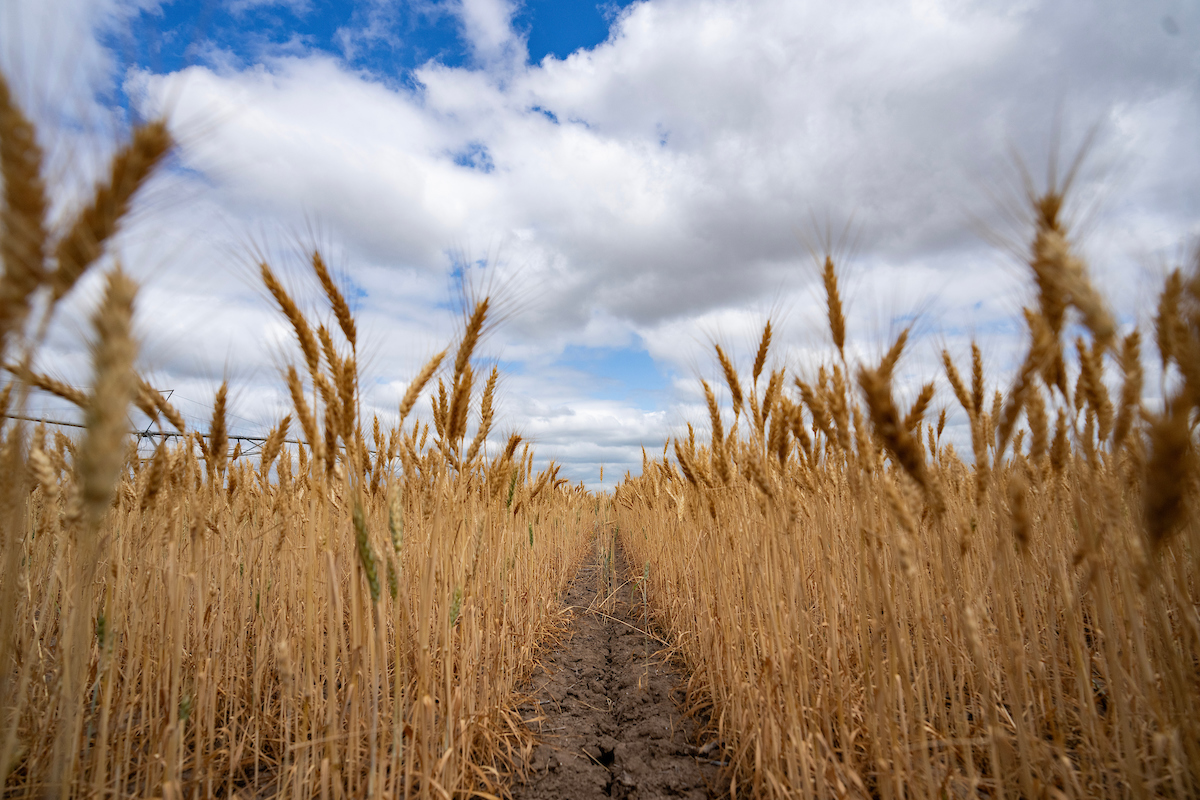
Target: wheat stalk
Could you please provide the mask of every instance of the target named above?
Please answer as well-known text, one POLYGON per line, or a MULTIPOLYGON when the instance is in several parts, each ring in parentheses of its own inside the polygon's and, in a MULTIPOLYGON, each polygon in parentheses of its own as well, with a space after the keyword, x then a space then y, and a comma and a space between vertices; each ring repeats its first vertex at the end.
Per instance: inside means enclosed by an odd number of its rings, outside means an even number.
POLYGON ((85 434, 78 456, 80 516, 84 524, 76 540, 77 571, 71 584, 72 604, 66 638, 69 648, 65 666, 63 691, 66 703, 54 747, 54 775, 59 776, 60 797, 67 795, 77 756, 76 740, 79 735, 85 666, 88 657, 87 634, 91 618, 92 582, 100 556, 101 522, 108 510, 125 460, 126 416, 128 407, 136 391, 136 380, 133 368, 137 347, 132 335, 132 319, 136 285, 119 267, 108 274, 102 300, 93 318, 96 337, 92 345, 93 388, 85 410, 85 434))

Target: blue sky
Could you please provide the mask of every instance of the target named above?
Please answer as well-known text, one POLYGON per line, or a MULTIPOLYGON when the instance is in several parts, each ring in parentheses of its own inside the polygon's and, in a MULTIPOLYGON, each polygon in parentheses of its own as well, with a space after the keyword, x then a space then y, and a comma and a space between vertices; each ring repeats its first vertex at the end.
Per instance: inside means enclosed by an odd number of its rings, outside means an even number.
MULTIPOLYGON (((390 80, 409 81, 412 70, 432 60, 453 67, 467 66, 471 59, 469 44, 450 0, 395 3, 390 8, 328 0, 234 0, 170 0, 138 14, 127 27, 111 33, 108 42, 124 63, 160 72, 175 71, 202 61, 211 45, 227 51, 242 64, 255 64, 265 53, 321 50, 345 59, 347 64, 390 80), (375 29, 373 17, 385 21, 382 29, 375 29)), ((589 0, 526 0, 512 17, 512 28, 524 34, 530 63, 537 63, 550 54, 562 60, 577 50, 594 48, 608 37, 609 26, 630 0, 596 3, 589 0)))
MULTIPOLYGON (((59 177, 61 208, 97 174, 129 118, 166 114, 180 142, 169 168, 142 198, 114 253, 142 282, 143 369, 201 424, 213 392, 226 376, 235 388, 232 411, 245 434, 269 429, 288 409, 278 370, 296 356, 286 328, 256 286, 253 257, 266 255, 311 312, 321 313, 320 292, 306 276, 302 250, 318 244, 357 301, 369 411, 386 419, 421 363, 456 336, 455 282, 493 291, 502 312, 482 346, 481 364, 502 363, 498 437, 513 428, 536 443, 539 459, 561 461, 565 475, 597 486, 600 462, 613 474, 640 469, 641 451, 708 419, 698 379, 720 379, 710 346, 719 341, 747 371, 764 321, 775 323, 772 365, 805 375, 832 357, 815 257, 831 238, 846 292, 851 360, 876 357, 908 319, 920 325, 896 376, 902 402, 935 378, 951 413, 948 437, 969 438, 940 375, 943 346, 963 362, 975 337, 996 375, 1012 367, 1021 346, 1020 310, 1032 291, 1019 255, 1025 241, 1014 152, 1040 180, 1052 150, 1072 155, 1094 128, 1096 136, 1073 197, 1078 250, 1124 325, 1145 324, 1163 274, 1200 238, 1200 10, 1186 0, 1035 0, 1017 5, 971 0, 867 0, 858 4, 757 0, 649 0, 615 3, 496 0, 176 0, 13 0, 0 6, 0 62, 36 120, 59 177)), ((55 329, 38 365, 65 380, 85 381, 88 355, 78 324, 55 329)), ((65 320, 87 318, 95 281, 73 293, 65 320)))

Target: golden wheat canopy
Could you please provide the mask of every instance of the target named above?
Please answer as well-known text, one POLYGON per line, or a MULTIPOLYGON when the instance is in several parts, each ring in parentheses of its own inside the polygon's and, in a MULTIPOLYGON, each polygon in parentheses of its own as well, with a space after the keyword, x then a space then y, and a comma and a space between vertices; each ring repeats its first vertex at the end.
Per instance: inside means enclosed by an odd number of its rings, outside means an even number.
MULTIPOLYGON (((1063 213, 1099 293, 1107 299, 1114 338, 1127 332, 1196 231, 1200 158, 1189 134, 1200 111, 1200 21, 1189 4, 1105 2, 957 3, 640 2, 636 4, 469 2, 428 14, 411 4, 173 3, 164 17, 121 0, 11 0, 0 9, 0 62, 36 124, 51 176, 78 162, 84 168, 53 202, 79 209, 130 120, 168 118, 181 144, 120 234, 138 254, 128 267, 155 292, 157 313, 140 313, 154 385, 171 389, 193 425, 207 418, 206 401, 226 374, 243 378, 229 400, 241 432, 266 436, 285 398, 272 381, 289 330, 263 307, 257 267, 265 256, 302 310, 327 309, 317 322, 341 340, 347 309, 360 317, 357 342, 370 408, 393 414, 412 374, 453 339, 460 307, 445 278, 460 268, 475 287, 503 288, 486 353, 516 366, 498 385, 497 411, 587 483, 640 468, 640 445, 662 441, 706 403, 695 377, 722 378, 706 354, 714 340, 749 378, 764 321, 774 320, 774 345, 814 369, 831 338, 823 302, 823 255, 832 249, 842 273, 848 359, 879 355, 899 330, 916 321, 896 390, 908 402, 939 368, 942 347, 969 364, 972 335, 999 369, 1014 371, 1023 327, 1012 323, 1034 292, 1020 275, 1033 227, 1022 170, 1036 188, 1067 175, 1076 152, 1088 149, 1063 213), (332 304, 310 260, 315 248, 342 299, 332 304)), ((84 354, 77 349, 40 371, 68 383, 85 383, 84 354)), ((49 230, 48 256, 87 257, 90 222, 80 239, 49 230)), ((946 428, 960 450, 969 447, 969 419, 954 404, 946 428)), ((1069 305, 1068 323, 1080 322, 1087 310, 1069 305)), ((79 311, 98 289, 85 281, 79 311)))

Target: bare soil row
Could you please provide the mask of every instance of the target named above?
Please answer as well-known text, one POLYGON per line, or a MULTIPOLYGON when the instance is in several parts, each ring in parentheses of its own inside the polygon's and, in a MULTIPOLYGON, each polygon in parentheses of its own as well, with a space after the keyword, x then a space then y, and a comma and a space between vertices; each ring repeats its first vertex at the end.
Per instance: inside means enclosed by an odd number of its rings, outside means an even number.
POLYGON ((561 648, 546 655, 532 677, 529 701, 520 711, 535 740, 526 762, 526 780, 513 788, 515 800, 590 800, 594 798, 689 798, 697 800, 720 796, 720 765, 711 755, 716 749, 704 741, 705 722, 685 713, 686 693, 679 675, 661 655, 662 642, 649 635, 641 586, 613 541, 600 536, 596 555, 582 567, 564 597, 572 622, 561 648))

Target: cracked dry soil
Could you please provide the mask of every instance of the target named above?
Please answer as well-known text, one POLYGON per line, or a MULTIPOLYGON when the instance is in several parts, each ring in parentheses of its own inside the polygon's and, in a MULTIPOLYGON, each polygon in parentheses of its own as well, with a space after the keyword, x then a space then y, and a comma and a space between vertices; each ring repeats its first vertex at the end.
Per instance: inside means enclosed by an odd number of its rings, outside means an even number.
POLYGON ((681 712, 686 697, 678 676, 656 653, 663 645, 644 633, 642 594, 637 582, 621 580, 629 571, 619 547, 615 551, 615 571, 602 551, 584 565, 568 588, 564 599, 573 618, 564 647, 547 655, 533 673, 529 701, 519 711, 535 738, 526 766, 526 781, 513 787, 514 800, 589 800, 593 798, 689 798, 697 800, 727 795, 718 790, 719 766, 707 753, 713 746, 695 747, 702 725, 681 712))

